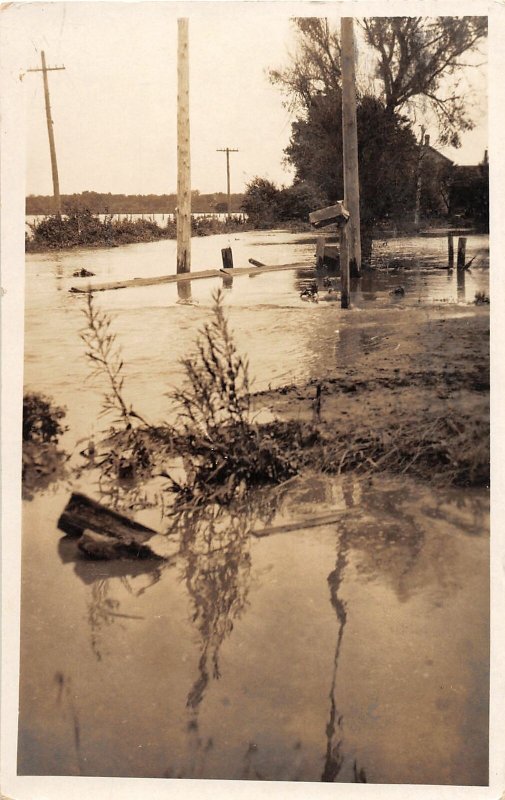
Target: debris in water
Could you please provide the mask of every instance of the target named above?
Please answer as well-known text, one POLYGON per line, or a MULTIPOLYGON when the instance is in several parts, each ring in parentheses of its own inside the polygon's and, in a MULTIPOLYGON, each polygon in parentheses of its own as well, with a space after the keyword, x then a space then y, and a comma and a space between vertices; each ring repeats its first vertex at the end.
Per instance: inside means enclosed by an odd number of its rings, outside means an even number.
POLYGON ((96 274, 84 268, 80 268, 82 269, 78 270, 73 273, 73 277, 94 277, 95 275, 96 274))
POLYGON ((303 282, 301 284, 301 289, 300 298, 307 302, 318 302, 318 289, 317 282, 313 280, 309 281, 303 282))
POLYGON ((79 537, 78 546, 88 556, 99 559, 130 558, 162 558, 147 543, 157 532, 103 506, 97 502, 80 493, 73 493, 58 521, 58 528, 68 535, 79 537))

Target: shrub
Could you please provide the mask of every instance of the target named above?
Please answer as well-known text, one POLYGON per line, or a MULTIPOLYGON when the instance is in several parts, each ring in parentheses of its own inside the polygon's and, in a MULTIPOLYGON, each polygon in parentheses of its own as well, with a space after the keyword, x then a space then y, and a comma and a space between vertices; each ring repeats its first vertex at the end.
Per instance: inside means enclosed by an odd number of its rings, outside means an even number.
POLYGON ((65 417, 65 410, 61 407, 54 405, 50 399, 39 393, 29 392, 23 396, 23 421, 22 434, 23 438, 22 461, 22 482, 23 498, 32 499, 34 493, 46 489, 49 485, 65 476, 65 463, 67 459, 66 454, 57 447, 59 437, 65 430, 60 421, 65 417))
POLYGON ((57 443, 59 437, 65 430, 59 422, 65 417, 65 410, 61 407, 54 405, 51 400, 42 394, 34 392, 29 392, 23 395, 23 426, 22 430, 23 442, 48 443, 57 443))

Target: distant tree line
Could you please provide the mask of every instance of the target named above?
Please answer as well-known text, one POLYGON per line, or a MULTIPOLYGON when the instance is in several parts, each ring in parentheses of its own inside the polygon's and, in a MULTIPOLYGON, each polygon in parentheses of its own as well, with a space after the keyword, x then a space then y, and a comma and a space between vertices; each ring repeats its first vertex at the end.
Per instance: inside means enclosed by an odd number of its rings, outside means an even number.
MULTIPOLYGON (((67 194, 61 195, 63 212, 68 213, 78 210, 87 210, 94 214, 173 214, 177 204, 177 194, 150 195, 132 195, 105 193, 90 191, 85 191, 81 193, 67 194)), ((202 194, 195 189, 192 193, 192 210, 196 213, 225 213, 227 209, 227 194, 220 192, 209 194, 202 194)), ((26 199, 26 214, 33 215, 49 215, 53 213, 53 196, 37 195, 29 195, 26 199)), ((240 212, 243 194, 231 194, 231 212, 240 212)))

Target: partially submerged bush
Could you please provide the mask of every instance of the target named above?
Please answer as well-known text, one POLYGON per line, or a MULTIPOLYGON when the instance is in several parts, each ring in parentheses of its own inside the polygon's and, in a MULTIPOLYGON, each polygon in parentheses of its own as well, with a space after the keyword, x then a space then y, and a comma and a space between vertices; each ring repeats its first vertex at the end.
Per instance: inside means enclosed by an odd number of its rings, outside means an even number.
POLYGON ((183 425, 183 434, 188 450, 191 491, 209 484, 226 485, 231 493, 240 484, 252 485, 282 480, 294 473, 289 461, 280 450, 275 440, 251 420, 250 405, 250 387, 247 360, 238 354, 223 308, 223 294, 220 290, 214 294, 213 320, 202 328, 196 343, 196 354, 181 361, 186 374, 186 385, 172 395, 178 407, 183 425))
MULTIPOLYGON (((163 239, 175 239, 177 234, 176 223, 168 218, 164 226, 159 225, 157 221, 146 218, 130 219, 126 218, 118 219, 109 214, 103 218, 86 210, 75 209, 60 217, 49 216, 36 223, 30 223, 31 237, 25 236, 25 247, 28 252, 54 249, 80 247, 114 247, 125 244, 156 241, 163 239)), ((203 217, 192 217, 192 234, 202 236, 239 230, 244 228, 244 221, 235 219, 223 220, 210 216, 203 217)))
POLYGON ((223 307, 223 293, 215 294, 212 319, 200 331, 193 356, 182 359, 186 377, 184 385, 171 394, 179 413, 176 427, 148 425, 123 399, 123 362, 106 314, 95 309, 90 294, 87 309, 88 329, 83 336, 94 372, 106 378, 109 387, 104 400, 104 412, 114 415, 113 426, 94 465, 100 466, 110 488, 125 480, 157 476, 169 480, 169 488, 191 504, 212 502, 229 503, 237 491, 264 484, 283 482, 307 467, 338 474, 351 471, 364 475, 386 471, 417 476, 423 480, 435 479, 437 483, 482 486, 489 481, 489 426, 486 420, 486 403, 479 415, 447 413, 434 419, 423 411, 414 412, 409 422, 400 424, 396 414, 385 415, 376 426, 354 425, 349 429, 322 422, 320 416, 312 423, 295 420, 258 424, 252 417, 248 362, 237 351, 223 307), (175 480, 168 464, 174 455, 181 456, 186 479, 175 480))
POLYGON ((29 392, 23 395, 23 425, 22 430, 23 442, 48 443, 57 443, 59 436, 65 431, 60 422, 65 416, 65 408, 54 405, 52 401, 43 394, 35 392, 29 392))
POLYGON ((40 491, 46 488, 55 481, 64 477, 65 473, 64 465, 67 459, 66 454, 57 447, 59 438, 66 429, 60 422, 65 416, 64 408, 57 406, 48 398, 41 393, 29 392, 23 395, 23 414, 22 437, 23 441, 22 460, 22 473, 23 495, 26 499, 31 499, 36 491, 40 491))

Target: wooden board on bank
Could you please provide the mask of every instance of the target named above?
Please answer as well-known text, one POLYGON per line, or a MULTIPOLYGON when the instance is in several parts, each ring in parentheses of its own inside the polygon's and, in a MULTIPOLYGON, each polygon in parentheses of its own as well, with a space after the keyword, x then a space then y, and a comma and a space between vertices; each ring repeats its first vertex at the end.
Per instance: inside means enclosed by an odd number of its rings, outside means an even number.
POLYGON ((142 278, 137 278, 114 282, 91 284, 81 287, 72 286, 69 291, 76 293, 82 293, 104 291, 125 288, 158 285, 166 283, 183 282, 207 278, 221 278, 225 275, 232 278, 236 276, 259 274, 266 272, 297 269, 313 269, 313 265, 305 263, 295 263, 291 264, 227 269, 213 269, 194 272, 142 278))

